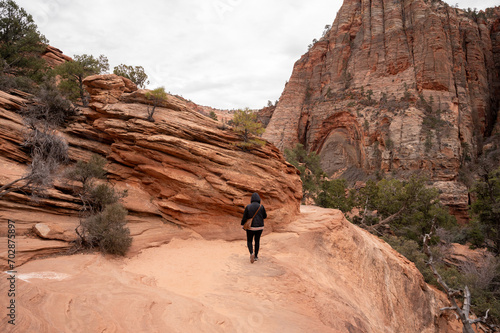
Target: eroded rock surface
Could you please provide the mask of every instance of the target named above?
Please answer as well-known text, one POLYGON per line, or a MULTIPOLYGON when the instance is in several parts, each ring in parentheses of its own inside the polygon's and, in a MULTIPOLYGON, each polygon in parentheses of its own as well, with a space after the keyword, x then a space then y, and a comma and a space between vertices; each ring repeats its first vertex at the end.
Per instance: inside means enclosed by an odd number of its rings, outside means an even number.
POLYGON ((67 61, 72 61, 72 58, 68 56, 63 54, 63 52, 59 49, 49 45, 43 53, 42 58, 46 60, 49 65, 53 67, 57 66, 67 61))
MULTIPOLYGON (((217 238, 230 240, 244 237, 239 223, 244 209, 254 191, 259 193, 269 213, 267 225, 269 231, 278 229, 287 224, 298 212, 302 193, 300 179, 295 168, 287 163, 277 148, 270 144, 244 152, 235 145, 240 139, 231 129, 218 129, 218 123, 188 108, 184 100, 169 95, 166 102, 156 108, 153 122, 147 121, 147 113, 150 106, 144 90, 139 90, 127 79, 112 74, 89 77, 84 81, 91 96, 90 107, 81 109, 80 115, 61 133, 67 140, 70 147, 69 154, 72 161, 89 159, 92 153, 99 154, 107 159, 108 178, 117 190, 127 190, 128 196, 123 200, 129 212, 129 224, 134 240, 131 254, 141 249, 168 242, 173 236, 199 234, 208 239, 217 238)), ((73 193, 75 184, 68 184, 67 180, 61 179, 45 198, 33 203, 23 192, 9 194, 0 201, 0 218, 16 220, 19 240, 35 236, 31 232, 34 225, 41 223, 50 224, 55 233, 47 237, 60 241, 62 235, 68 241, 78 224, 81 202, 73 193)), ((29 157, 20 146, 25 128, 21 117, 11 110, 23 103, 22 99, 5 93, 5 102, 0 107, 0 186, 25 174, 29 157)), ((48 252, 41 247, 41 252, 31 249, 24 253, 21 247, 18 257, 20 264, 34 256, 54 253, 52 246, 48 252)), ((1 236, 6 236, 6 230, 0 230, 1 236)), ((1 251, 1 258, 6 259, 6 253, 1 251)))
MULTIPOLYGON (((376 237, 348 222, 340 211, 303 206, 299 217, 280 231, 263 237, 259 262, 249 263, 245 241, 204 240, 195 235, 187 239, 176 239, 160 247, 148 249, 131 258, 113 259, 97 255, 79 255, 32 261, 18 269, 18 288, 22 291, 16 299, 18 306, 18 330, 26 332, 46 332, 70 330, 74 332, 104 331, 111 332, 279 332, 303 332, 430 333, 461 332, 461 326, 452 314, 439 311, 441 307, 448 306, 444 294, 436 291, 424 283, 423 278, 414 265, 376 237)), ((6 284, 0 284, 0 295, 7 295, 6 284)), ((6 273, 0 273, 3 280, 6 273)))
MULTIPOLYGON (((264 136, 282 150, 301 142, 309 150, 320 154, 323 168, 330 176, 353 167, 370 173, 378 171, 401 173, 421 169, 436 181, 456 181, 461 164, 482 148, 476 144, 484 136, 488 136, 495 127, 500 102, 500 7, 490 9, 475 16, 463 10, 451 7, 443 2, 418 0, 390 1, 345 0, 339 11, 330 31, 296 62, 291 77, 284 90, 264 136)), ((451 192, 447 196, 463 197, 467 192, 451 192)), ((467 201, 462 201, 458 210, 467 210, 467 201)), ((459 189, 449 185, 447 189, 459 189)))

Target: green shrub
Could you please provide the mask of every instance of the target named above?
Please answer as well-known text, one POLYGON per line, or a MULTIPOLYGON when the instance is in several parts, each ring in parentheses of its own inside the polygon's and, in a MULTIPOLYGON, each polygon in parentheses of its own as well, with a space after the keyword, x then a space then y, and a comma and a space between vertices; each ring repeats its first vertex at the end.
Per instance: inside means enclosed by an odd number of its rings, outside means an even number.
POLYGON ((474 248, 482 247, 485 242, 485 232, 481 226, 477 221, 472 221, 474 222, 470 222, 466 228, 467 240, 472 244, 470 245, 474 248))
POLYGON ((108 205, 99 213, 89 216, 82 224, 85 234, 86 241, 93 247, 98 247, 102 252, 112 254, 125 255, 132 242, 132 238, 130 235, 130 231, 126 226, 126 221, 127 211, 120 203, 115 203, 108 205))
POLYGON ((159 87, 155 89, 146 93, 146 97, 150 102, 152 106, 152 108, 147 108, 148 115, 147 119, 151 122, 155 122, 153 116, 157 107, 159 106, 168 99, 167 94, 165 91, 164 87, 159 87))
MULTIPOLYGON (((500 172, 500 168, 493 170, 485 170, 475 185, 473 189, 476 198, 471 206, 471 210, 474 220, 480 225, 480 229, 485 239, 489 241, 484 243, 497 255, 500 255, 500 172)), ((476 241, 480 241, 479 240, 476 236, 476 241)))
POLYGON ((65 62, 55 68, 56 73, 61 76, 61 81, 58 88, 72 101, 77 101, 79 97, 85 107, 88 103, 88 94, 84 88, 83 81, 85 77, 96 74, 101 74, 107 72, 109 68, 108 60, 104 55, 100 55, 98 58, 91 55, 84 54, 82 55, 74 55, 73 61, 65 62))
POLYGON ((242 141, 237 143, 236 145, 245 150, 250 148, 253 146, 261 146, 265 145, 265 141, 258 138, 265 131, 261 123, 257 121, 257 114, 253 112, 247 108, 243 110, 238 110, 234 113, 233 122, 233 128, 236 133, 241 137, 242 141))
POLYGON ((284 152, 286 160, 300 171, 300 176, 303 185, 304 201, 307 197, 316 198, 321 185, 322 180, 325 175, 320 165, 320 157, 314 152, 307 153, 305 148, 302 144, 298 144, 292 149, 286 148, 284 152))
POLYGON ((106 206, 113 204, 119 201, 122 197, 126 196, 126 193, 120 193, 115 191, 112 187, 105 183, 103 183, 91 187, 84 194, 84 199, 90 208, 94 212, 103 211, 106 206))
POLYGON ((38 30, 38 28, 34 22, 33 17, 20 7, 13 0, 2 0, 0 6, 0 71, 17 76, 25 76, 39 83, 48 69, 46 61, 39 56, 46 48, 48 41, 38 30))
POLYGON ((339 209, 343 212, 349 212, 353 207, 353 202, 350 198, 346 196, 346 191, 347 185, 345 179, 336 179, 334 180, 323 180, 320 186, 320 190, 315 201, 316 204, 322 207, 339 209))
POLYGON ((366 210, 367 215, 374 215, 375 210, 378 221, 378 227, 389 227, 394 234, 418 241, 419 241, 422 235, 430 232, 432 226, 447 228, 452 228, 456 223, 455 219, 449 214, 448 210, 441 205, 439 201, 439 193, 437 189, 426 186, 426 178, 416 176, 412 176, 406 180, 402 181, 395 179, 383 179, 377 182, 372 181, 368 181, 365 187, 353 194, 356 204, 355 206, 359 208, 362 216, 366 210))
POLYGON ((218 121, 218 118, 215 112, 214 111, 210 111, 209 116, 210 118, 216 121, 218 121))
POLYGON ((83 183, 84 188, 90 184, 94 179, 104 179, 106 174, 104 167, 108 161, 106 159, 94 153, 87 162, 79 160, 75 165, 66 172, 66 175, 69 179, 83 183))
POLYGON ((78 161, 67 173, 67 177, 73 180, 81 182, 82 186, 79 195, 83 202, 82 217, 80 224, 75 230, 80 238, 79 246, 93 248, 98 248, 105 253, 124 255, 130 246, 132 240, 129 229, 126 226, 126 219, 127 211, 118 201, 126 196, 127 192, 117 192, 109 184, 105 183, 96 184, 96 179, 104 179, 106 172, 103 168, 107 160, 97 155, 93 155, 88 162, 78 161))
POLYGON ((130 79, 134 83, 140 88, 145 88, 146 85, 149 84, 148 76, 145 72, 143 66, 130 66, 123 64, 118 65, 120 66, 115 66, 113 72, 115 74, 130 79))

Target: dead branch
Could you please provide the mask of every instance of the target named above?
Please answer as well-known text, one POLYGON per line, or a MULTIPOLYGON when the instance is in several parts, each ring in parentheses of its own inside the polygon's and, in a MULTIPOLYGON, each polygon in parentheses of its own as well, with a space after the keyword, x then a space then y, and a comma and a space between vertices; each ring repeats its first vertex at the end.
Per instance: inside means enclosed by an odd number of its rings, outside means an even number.
POLYGON ((17 189, 21 189, 25 186, 23 185, 20 187, 14 187, 14 183, 15 184, 28 178, 28 176, 24 176, 22 177, 17 179, 11 182, 0 187, 0 198, 1 198, 5 195, 17 189))
POLYGON ((441 310, 454 310, 462 322, 463 324, 463 333, 475 333, 472 327, 472 324, 482 323, 486 323, 487 316, 489 310, 487 311, 485 316, 480 318, 474 319, 469 318, 470 314, 471 294, 467 285, 466 287, 465 285, 464 292, 463 308, 460 308, 457 303, 455 297, 461 294, 460 291, 453 289, 448 286, 434 266, 434 264, 432 252, 428 243, 431 236, 432 230, 430 234, 425 234, 423 242, 424 250, 429 259, 427 263, 431 269, 438 282, 445 291, 448 299, 452 305, 451 307, 442 308, 441 310))

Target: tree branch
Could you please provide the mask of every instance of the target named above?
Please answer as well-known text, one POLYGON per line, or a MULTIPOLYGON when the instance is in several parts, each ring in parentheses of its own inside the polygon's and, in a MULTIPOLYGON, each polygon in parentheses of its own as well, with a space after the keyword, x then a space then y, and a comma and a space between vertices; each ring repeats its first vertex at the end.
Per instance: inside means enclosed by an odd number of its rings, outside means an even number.
POLYGON ((454 307, 443 307, 445 308, 440 308, 440 311, 452 310, 456 310, 458 308, 454 307))
MULTIPOLYGON (((0 187, 0 198, 7 194, 16 189, 16 187, 13 187, 13 185, 19 182, 28 178, 28 176, 24 176, 0 187)), ((20 189, 21 189, 25 186, 21 186, 20 189)))
POLYGON ((463 324, 463 333, 475 333, 471 325, 471 320, 469 319, 470 303, 470 292, 467 286, 465 287, 464 306, 463 311, 457 304, 454 296, 457 294, 457 290, 452 289, 448 286, 434 266, 433 257, 432 253, 429 246, 428 242, 431 236, 431 233, 424 235, 423 245, 425 254, 429 257, 428 264, 432 271, 438 282, 443 288, 446 292, 449 300, 453 307, 444 308, 454 310, 462 322, 463 324))
MULTIPOLYGON (((376 231, 377 228, 381 226, 385 225, 389 223, 403 213, 403 212, 406 208, 406 205, 402 205, 404 206, 397 212, 393 214, 376 224, 368 226, 367 227, 376 231)), ((364 220, 364 217, 363 218, 364 220)))

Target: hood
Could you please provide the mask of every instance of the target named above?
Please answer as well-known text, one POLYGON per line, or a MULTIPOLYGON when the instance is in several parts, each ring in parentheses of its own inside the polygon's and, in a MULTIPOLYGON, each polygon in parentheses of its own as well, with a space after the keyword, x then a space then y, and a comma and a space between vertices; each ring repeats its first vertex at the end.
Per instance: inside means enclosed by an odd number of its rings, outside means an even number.
POLYGON ((259 197, 258 193, 253 193, 251 197, 251 202, 256 202, 260 203, 261 202, 260 195, 259 197))

